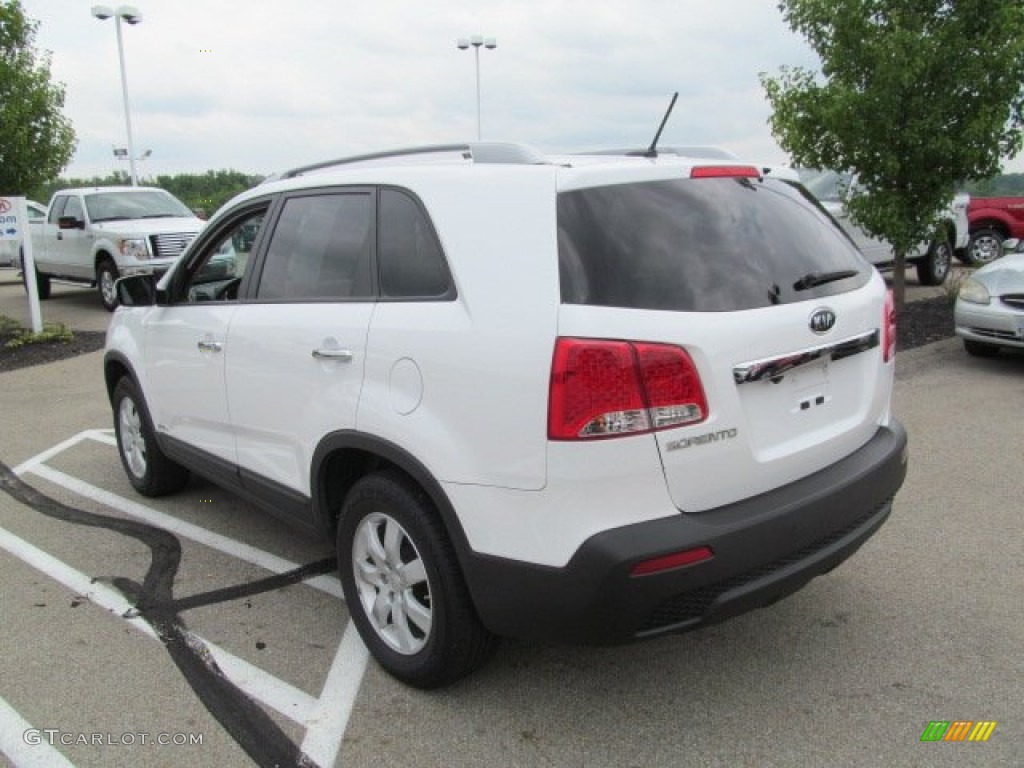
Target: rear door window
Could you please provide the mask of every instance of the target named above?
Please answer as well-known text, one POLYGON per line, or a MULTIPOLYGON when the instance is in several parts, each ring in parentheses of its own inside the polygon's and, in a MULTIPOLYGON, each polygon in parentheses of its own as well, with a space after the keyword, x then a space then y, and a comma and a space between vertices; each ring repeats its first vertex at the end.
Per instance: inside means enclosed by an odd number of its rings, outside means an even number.
POLYGON ((558 197, 559 256, 562 302, 572 304, 680 311, 736 311, 818 298, 848 291, 866 284, 873 270, 815 200, 801 187, 781 180, 729 179, 685 179, 603 186, 563 192, 558 197))
POLYGON ((269 244, 256 295, 257 300, 279 300, 302 301, 320 299, 348 300, 367 299, 374 297, 372 270, 374 204, 369 191, 347 191, 292 197, 286 200, 269 244))

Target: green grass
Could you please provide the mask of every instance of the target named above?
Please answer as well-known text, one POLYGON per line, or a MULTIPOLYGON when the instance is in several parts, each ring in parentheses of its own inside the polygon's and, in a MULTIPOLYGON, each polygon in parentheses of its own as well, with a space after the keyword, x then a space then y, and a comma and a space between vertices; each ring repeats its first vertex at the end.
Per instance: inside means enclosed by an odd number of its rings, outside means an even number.
POLYGON ((68 343, 74 338, 71 330, 64 323, 44 323, 43 330, 37 333, 25 328, 17 321, 5 315, 0 315, 0 336, 9 337, 4 343, 4 348, 15 349, 32 344, 53 342, 68 343))

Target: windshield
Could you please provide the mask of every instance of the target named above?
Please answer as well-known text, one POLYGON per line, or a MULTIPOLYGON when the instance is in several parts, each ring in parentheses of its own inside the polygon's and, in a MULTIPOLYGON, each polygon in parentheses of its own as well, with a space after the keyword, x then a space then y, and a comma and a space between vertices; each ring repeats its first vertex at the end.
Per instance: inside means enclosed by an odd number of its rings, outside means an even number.
POLYGON ((847 173, 840 173, 829 170, 800 169, 799 173, 800 179, 806 188, 820 201, 835 202, 841 202, 850 186, 852 179, 852 175, 847 173))
POLYGON ((167 192, 157 189, 147 189, 135 191, 107 191, 84 195, 89 219, 94 223, 117 220, 147 219, 152 218, 193 217, 193 213, 182 203, 167 192))
POLYGON ((801 187, 782 180, 720 179, 688 179, 603 186, 560 193, 558 201, 558 221, 561 295, 563 303, 680 311, 736 311, 817 298, 848 291, 867 283, 872 269, 831 218, 801 187))

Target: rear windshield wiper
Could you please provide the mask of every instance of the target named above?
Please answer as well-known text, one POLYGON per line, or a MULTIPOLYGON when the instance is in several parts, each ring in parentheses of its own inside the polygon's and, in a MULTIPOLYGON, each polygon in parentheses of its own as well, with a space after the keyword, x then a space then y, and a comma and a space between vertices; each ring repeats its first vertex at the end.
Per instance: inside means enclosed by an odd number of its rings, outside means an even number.
POLYGON ((794 291, 801 291, 829 283, 856 276, 859 274, 858 270, 842 270, 830 272, 811 272, 803 276, 793 284, 794 291))

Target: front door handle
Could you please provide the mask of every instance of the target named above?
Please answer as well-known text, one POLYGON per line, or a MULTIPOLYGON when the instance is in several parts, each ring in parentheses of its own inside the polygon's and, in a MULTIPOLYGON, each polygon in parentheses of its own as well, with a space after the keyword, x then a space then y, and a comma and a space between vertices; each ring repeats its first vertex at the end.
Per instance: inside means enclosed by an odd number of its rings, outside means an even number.
POLYGON ((223 343, 218 341, 208 340, 200 340, 197 344, 198 349, 202 352, 209 352, 218 353, 222 351, 223 347, 223 343))
POLYGON ((317 348, 312 351, 312 356, 317 359, 335 361, 348 363, 352 361, 353 357, 353 353, 350 349, 334 348, 317 348))

